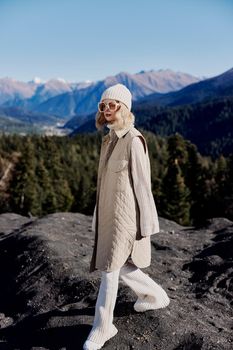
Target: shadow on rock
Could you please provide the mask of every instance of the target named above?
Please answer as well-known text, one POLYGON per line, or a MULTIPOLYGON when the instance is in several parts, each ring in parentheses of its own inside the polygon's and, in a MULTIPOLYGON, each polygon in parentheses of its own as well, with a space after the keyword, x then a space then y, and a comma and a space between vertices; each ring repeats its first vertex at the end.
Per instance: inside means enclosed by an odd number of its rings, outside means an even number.
POLYGON ((54 310, 40 315, 28 317, 14 326, 11 326, 5 329, 0 329, 0 337, 4 339, 7 342, 8 348, 12 349, 27 350, 38 347, 52 350, 64 348, 67 350, 76 349, 81 349, 91 329, 90 320, 90 316, 94 316, 94 308, 84 308, 82 309, 65 311, 54 310))
POLYGON ((175 350, 200 350, 202 349, 203 341, 203 337, 197 335, 193 333, 192 333, 185 335, 184 339, 179 346, 174 349, 175 350))

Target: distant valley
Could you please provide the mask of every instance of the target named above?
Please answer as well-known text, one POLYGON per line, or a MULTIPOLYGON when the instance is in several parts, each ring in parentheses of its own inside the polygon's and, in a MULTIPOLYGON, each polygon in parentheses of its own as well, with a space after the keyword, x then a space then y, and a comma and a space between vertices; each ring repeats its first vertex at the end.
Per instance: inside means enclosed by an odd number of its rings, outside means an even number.
POLYGON ((119 82, 125 84, 133 94, 133 112, 136 118, 136 126, 163 136, 167 136, 177 131, 197 145, 198 149, 205 154, 217 156, 222 153, 226 155, 233 152, 233 91, 233 68, 215 77, 209 78, 199 78, 185 73, 177 72, 168 69, 155 71, 143 71, 133 74, 122 72, 114 76, 110 76, 100 81, 92 82, 69 83, 59 79, 52 79, 46 82, 35 79, 29 82, 20 82, 10 78, 0 78, 0 128, 2 132, 24 134, 31 133, 64 135, 69 133, 73 134, 96 131, 95 122, 96 107, 103 91, 108 87, 119 82))

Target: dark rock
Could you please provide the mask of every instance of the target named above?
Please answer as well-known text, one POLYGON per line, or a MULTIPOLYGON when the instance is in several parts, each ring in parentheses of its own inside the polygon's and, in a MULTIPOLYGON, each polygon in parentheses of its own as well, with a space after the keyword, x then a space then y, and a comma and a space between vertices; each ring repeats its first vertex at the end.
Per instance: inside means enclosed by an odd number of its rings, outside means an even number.
POLYGON ((210 243, 199 253, 194 256, 191 262, 185 264, 183 268, 192 270, 192 276, 189 280, 194 284, 194 289, 198 297, 206 295, 214 301, 217 296, 219 301, 222 297, 228 306, 226 307, 233 306, 233 233, 233 224, 228 220, 223 220, 222 225, 221 224, 220 219, 216 219, 216 230, 214 230, 214 218, 209 227, 212 227, 212 238, 210 243))
POLYGON ((4 328, 7 327, 13 323, 13 319, 9 317, 7 317, 2 313, 0 313, 0 328, 4 328))
POLYGON ((33 218, 29 218, 13 213, 3 213, 5 214, 0 214, 0 238, 2 234, 3 235, 6 235, 17 229, 18 229, 27 224, 31 222, 32 222, 33 218))
MULTIPOLYGON (((94 311, 100 280, 100 271, 89 274, 89 266, 94 238, 91 228, 91 217, 73 213, 59 213, 48 215, 42 218, 27 218, 8 213, 0 215, 0 281, 0 311, 4 328, 0 329, 0 349, 23 350, 39 349, 64 350, 81 349, 93 322, 94 311), (9 325, 3 323, 9 319, 9 325)), ((152 236, 152 265, 144 270, 148 274, 167 291, 171 301, 167 308, 143 313, 136 313, 133 308, 136 297, 132 291, 120 282, 114 317, 114 321, 119 333, 105 344, 104 349, 142 349, 179 350, 183 349, 226 350, 233 348, 232 325, 232 253, 232 222, 223 218, 211 219, 207 226, 197 230, 193 227, 183 227, 171 221, 160 218, 161 232, 152 236)))

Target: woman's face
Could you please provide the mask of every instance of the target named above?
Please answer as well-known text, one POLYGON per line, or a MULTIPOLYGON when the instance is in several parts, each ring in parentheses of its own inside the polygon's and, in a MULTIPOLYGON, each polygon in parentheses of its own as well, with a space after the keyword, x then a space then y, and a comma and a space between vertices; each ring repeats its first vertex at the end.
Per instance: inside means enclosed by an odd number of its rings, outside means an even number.
MULTIPOLYGON (((120 109, 120 105, 118 105, 115 111, 112 111, 109 107, 109 105, 107 105, 103 113, 104 113, 104 116, 107 122, 111 124, 115 122, 114 121, 118 118, 116 116, 116 112, 120 109)), ((117 102, 120 102, 115 100, 109 99, 104 99, 103 102, 105 102, 107 104, 111 102, 119 103, 117 102)))

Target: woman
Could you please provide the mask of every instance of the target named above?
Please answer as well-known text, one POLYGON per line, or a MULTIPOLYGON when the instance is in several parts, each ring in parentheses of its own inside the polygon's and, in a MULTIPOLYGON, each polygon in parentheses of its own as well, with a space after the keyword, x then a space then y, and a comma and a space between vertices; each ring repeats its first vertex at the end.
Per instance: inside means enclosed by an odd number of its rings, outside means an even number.
POLYGON ((117 329, 113 324, 113 313, 117 295, 119 278, 134 291, 138 298, 134 305, 134 309, 138 312, 166 307, 170 301, 165 291, 146 274, 139 269, 149 267, 151 260, 151 249, 150 236, 159 232, 158 216, 151 189, 151 176, 150 163, 146 141, 142 134, 134 127, 134 116, 131 112, 132 96, 127 87, 121 84, 117 84, 106 89, 101 96, 101 100, 98 105, 98 112, 96 116, 96 126, 99 130, 105 125, 110 129, 109 133, 103 137, 100 154, 98 173, 96 203, 93 217, 92 228, 95 233, 95 241, 90 268, 90 272, 101 270, 101 281, 95 309, 95 315, 92 329, 82 349, 87 350, 101 349, 106 341, 117 334, 117 329))

